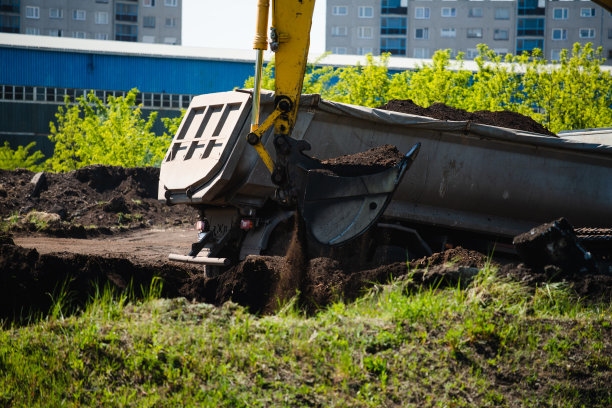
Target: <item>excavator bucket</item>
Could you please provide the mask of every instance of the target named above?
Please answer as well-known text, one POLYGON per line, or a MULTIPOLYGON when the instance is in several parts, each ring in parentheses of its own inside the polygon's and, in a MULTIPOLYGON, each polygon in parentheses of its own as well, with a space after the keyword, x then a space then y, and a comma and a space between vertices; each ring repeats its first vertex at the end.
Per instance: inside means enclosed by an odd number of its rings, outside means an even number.
POLYGON ((417 143, 403 158, 397 165, 378 173, 351 177, 342 177, 331 175, 323 169, 316 169, 307 171, 303 199, 299 205, 306 226, 312 236, 321 243, 327 245, 337 245, 348 241, 360 235, 370 228, 384 212, 404 174, 416 157, 420 148, 420 143, 417 143))

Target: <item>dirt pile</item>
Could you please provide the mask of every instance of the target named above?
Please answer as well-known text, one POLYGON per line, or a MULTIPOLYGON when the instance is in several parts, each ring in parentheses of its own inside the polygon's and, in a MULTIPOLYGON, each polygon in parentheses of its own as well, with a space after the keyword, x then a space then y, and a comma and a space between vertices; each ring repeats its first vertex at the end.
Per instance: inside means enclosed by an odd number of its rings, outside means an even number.
POLYGON ((398 151, 397 147, 387 144, 369 149, 365 151, 350 155, 346 155, 322 161, 334 174, 345 177, 377 173, 396 165, 402 160, 403 154, 398 151))
POLYGON ((97 232, 107 232, 114 227, 172 226, 187 223, 192 224, 196 218, 196 211, 187 206, 169 207, 157 200, 157 193, 159 174, 159 168, 126 168, 115 166, 97 166, 86 167, 66 173, 43 173, 43 182, 34 183, 41 177, 27 170, 18 170, 12 171, 0 170, 0 216, 9 228, 15 230, 37 230, 44 229, 48 232, 60 235, 85 235, 97 232), (24 220, 19 219, 34 211, 58 216, 40 220, 41 215, 24 220))
POLYGON ((442 120, 461 121, 470 121, 476 123, 527 131, 557 137, 557 135, 553 133, 529 117, 515 112, 507 111, 481 111, 469 112, 465 110, 451 107, 442 103, 434 103, 430 107, 425 108, 416 104, 410 99, 404 100, 392 100, 378 108, 397 112, 429 117, 442 120))
MULTIPOLYGON (((243 261, 216 277, 207 277, 200 267, 174 263, 137 259, 138 254, 126 254, 119 256, 108 256, 61 253, 40 254, 35 250, 14 245, 10 237, 0 235, 0 319, 11 321, 25 320, 31 313, 46 313, 62 291, 68 296, 64 303, 74 308, 87 302, 99 288, 108 287, 118 292, 129 290, 137 297, 142 295, 141 288, 149 288, 154 277, 160 277, 163 282, 162 297, 185 297, 190 300, 220 305, 230 300, 247 307, 254 313, 269 313, 275 311, 281 301, 286 301, 298 291, 300 306, 311 313, 338 300, 350 301, 357 298, 374 285, 396 279, 405 279, 408 290, 417 291, 424 287, 440 288, 468 284, 487 260, 483 254, 457 247, 413 262, 409 266, 404 262, 359 268, 349 260, 328 257, 302 258, 302 267, 295 273, 295 258, 280 256, 249 256, 243 261)), ((551 267, 540 271, 533 271, 521 264, 500 266, 500 274, 526 283, 534 288, 550 282, 563 282, 575 291, 582 299, 611 301, 612 297, 612 275, 567 273, 551 267)))

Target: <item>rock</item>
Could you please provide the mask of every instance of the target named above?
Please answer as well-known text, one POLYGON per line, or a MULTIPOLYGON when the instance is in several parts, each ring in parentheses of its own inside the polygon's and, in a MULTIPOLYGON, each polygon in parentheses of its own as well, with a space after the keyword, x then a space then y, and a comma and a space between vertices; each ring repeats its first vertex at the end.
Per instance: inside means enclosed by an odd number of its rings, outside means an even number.
POLYGON ((37 172, 32 178, 30 182, 34 186, 31 193, 30 192, 30 197, 38 197, 42 191, 44 191, 48 188, 46 176, 44 172, 37 172))
POLYGON ((47 226, 45 227, 57 225, 61 222, 61 217, 57 214, 39 211, 31 211, 24 217, 23 222, 26 224, 30 223, 41 224, 40 227, 47 226))
POLYGON ((584 249, 578 242, 572 226, 566 219, 561 218, 550 223, 543 224, 513 238, 513 244, 519 255, 528 267, 538 270, 546 269, 548 273, 557 273, 550 266, 556 267, 565 273, 584 272, 592 272, 596 270, 597 266, 591 254, 584 249))
POLYGON ((117 213, 121 212, 124 213, 128 213, 130 212, 125 200, 123 197, 113 197, 110 202, 103 206, 103 211, 108 212, 117 213))
POLYGON ((49 212, 52 213, 59 215, 61 220, 65 220, 67 217, 67 210, 63 207, 59 205, 54 205, 49 212))

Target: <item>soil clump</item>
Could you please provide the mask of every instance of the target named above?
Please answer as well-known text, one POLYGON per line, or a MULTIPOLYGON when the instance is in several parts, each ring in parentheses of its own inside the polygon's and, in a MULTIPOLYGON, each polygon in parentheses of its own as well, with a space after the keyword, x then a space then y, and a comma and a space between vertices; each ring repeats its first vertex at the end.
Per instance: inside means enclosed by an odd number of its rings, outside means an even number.
POLYGON ((469 112, 463 109, 454 108, 442 103, 435 103, 426 108, 416 104, 410 99, 404 100, 392 100, 378 108, 380 109, 428 117, 441 120, 462 121, 468 121, 480 124, 503 127, 513 129, 526 131, 554 137, 559 137, 531 118, 516 112, 506 111, 481 111, 469 112))
POLYGON ((82 237, 126 229, 153 226, 167 227, 193 223, 197 218, 197 212, 189 206, 170 207, 157 200, 159 169, 151 167, 143 168, 125 168, 117 166, 94 165, 65 173, 44 173, 44 184, 30 182, 37 175, 27 170, 20 169, 12 171, 0 170, 0 216, 10 230, 39 231, 54 235, 82 237), (19 221, 35 210, 40 215, 19 221), (58 216, 40 220, 41 214, 55 214, 58 216))

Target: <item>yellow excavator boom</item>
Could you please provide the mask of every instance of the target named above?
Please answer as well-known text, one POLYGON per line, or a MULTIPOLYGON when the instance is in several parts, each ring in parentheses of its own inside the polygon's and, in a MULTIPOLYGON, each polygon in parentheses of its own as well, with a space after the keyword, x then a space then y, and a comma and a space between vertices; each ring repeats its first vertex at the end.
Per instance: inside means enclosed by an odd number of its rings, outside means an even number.
POLYGON ((277 186, 276 199, 281 205, 296 207, 311 235, 323 244, 333 245, 343 243, 365 232, 382 214, 404 173, 417 155, 420 144, 415 145, 405 157, 395 166, 377 174, 364 174, 353 177, 341 177, 330 175, 330 167, 302 152, 311 149, 306 141, 293 139, 291 135, 296 119, 307 62, 315 0, 258 0, 257 21, 254 48, 257 52, 251 121, 251 130, 247 137, 247 142, 253 146, 271 173, 272 182, 277 186), (269 34, 269 47, 275 54, 275 89, 274 112, 260 124, 259 109, 263 55, 268 46, 266 35, 270 5, 272 18, 269 34), (274 161, 260 140, 264 134, 272 126, 274 130, 273 146, 275 150, 274 161))

